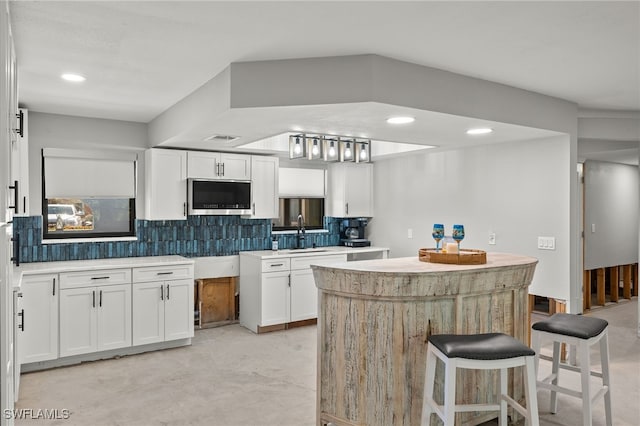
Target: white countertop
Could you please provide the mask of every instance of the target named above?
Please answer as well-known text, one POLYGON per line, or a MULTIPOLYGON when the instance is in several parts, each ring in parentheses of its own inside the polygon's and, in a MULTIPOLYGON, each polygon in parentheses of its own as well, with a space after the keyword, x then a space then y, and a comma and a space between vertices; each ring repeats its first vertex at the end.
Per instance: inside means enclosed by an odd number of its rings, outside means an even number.
POLYGON ((23 275, 27 275, 87 270, 87 269, 96 270, 118 268, 161 266, 169 264, 193 264, 194 260, 180 256, 175 255, 171 256, 156 256, 119 258, 105 259, 46 262, 21 263, 19 267, 13 267, 13 274, 14 288, 19 287, 23 275))
POLYGON ((258 257, 264 259, 284 258, 308 256, 317 256, 341 254, 366 253, 373 252, 380 252, 389 251, 389 248, 372 246, 368 247, 329 246, 327 247, 318 247, 314 249, 290 249, 274 251, 270 250, 252 251, 243 251, 239 253, 241 255, 258 257))

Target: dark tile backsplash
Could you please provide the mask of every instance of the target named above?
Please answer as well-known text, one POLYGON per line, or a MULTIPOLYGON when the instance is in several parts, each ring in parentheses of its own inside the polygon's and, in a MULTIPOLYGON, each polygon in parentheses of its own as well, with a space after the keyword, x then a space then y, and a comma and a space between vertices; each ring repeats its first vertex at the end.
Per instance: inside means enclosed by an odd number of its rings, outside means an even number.
MULTIPOLYGON (((20 234, 20 261, 25 263, 55 261, 166 255, 178 255, 193 257, 234 255, 241 251, 256 250, 267 250, 271 248, 271 221, 267 219, 245 219, 238 216, 189 216, 186 221, 158 221, 136 220, 137 241, 126 241, 42 244, 42 216, 30 217, 14 217, 14 234, 20 234)), ((339 245, 341 218, 325 218, 325 226, 329 233, 306 233, 306 247, 339 245)), ((280 249, 296 247, 296 234, 276 234, 280 249)))

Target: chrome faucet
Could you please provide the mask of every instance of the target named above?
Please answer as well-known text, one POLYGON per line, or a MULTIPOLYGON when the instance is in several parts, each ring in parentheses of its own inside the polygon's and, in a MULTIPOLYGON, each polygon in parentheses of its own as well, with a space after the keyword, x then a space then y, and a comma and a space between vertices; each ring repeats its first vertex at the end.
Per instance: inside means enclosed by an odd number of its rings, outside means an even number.
POLYGON ((297 248, 300 249, 304 249, 305 247, 305 236, 304 219, 302 214, 299 214, 297 218, 297 248))

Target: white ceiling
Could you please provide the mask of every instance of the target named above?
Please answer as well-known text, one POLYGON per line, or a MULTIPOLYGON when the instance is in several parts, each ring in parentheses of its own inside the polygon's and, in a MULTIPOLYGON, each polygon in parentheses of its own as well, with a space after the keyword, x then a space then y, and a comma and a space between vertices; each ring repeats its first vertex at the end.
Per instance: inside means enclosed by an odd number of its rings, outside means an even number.
MULTIPOLYGON (((640 1, 619 2, 535 2, 325 1, 270 2, 170 1, 152 2, 10 1, 10 10, 19 64, 20 103, 34 111, 144 122, 150 121, 233 63, 243 61, 364 54, 376 54, 509 85, 575 102, 582 108, 640 111, 640 1), (58 78, 64 72, 78 72, 88 77, 85 83, 73 85, 58 78)), ((330 133, 330 122, 316 131, 330 133)), ((245 128, 254 125, 248 119, 242 123, 245 128)), ((279 129, 270 135, 293 129, 279 129)))

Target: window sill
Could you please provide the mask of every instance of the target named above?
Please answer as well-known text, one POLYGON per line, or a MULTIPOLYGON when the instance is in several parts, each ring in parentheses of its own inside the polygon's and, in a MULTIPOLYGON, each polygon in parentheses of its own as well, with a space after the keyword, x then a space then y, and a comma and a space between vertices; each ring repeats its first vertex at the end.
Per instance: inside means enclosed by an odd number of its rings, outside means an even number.
POLYGON ((42 239, 42 245, 56 244, 71 243, 84 243, 107 242, 134 241, 139 240, 134 236, 127 237, 111 237, 89 238, 72 238, 50 239, 42 239))

